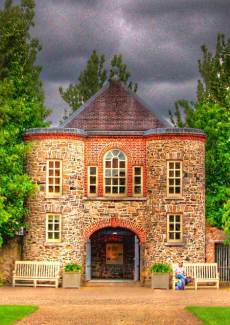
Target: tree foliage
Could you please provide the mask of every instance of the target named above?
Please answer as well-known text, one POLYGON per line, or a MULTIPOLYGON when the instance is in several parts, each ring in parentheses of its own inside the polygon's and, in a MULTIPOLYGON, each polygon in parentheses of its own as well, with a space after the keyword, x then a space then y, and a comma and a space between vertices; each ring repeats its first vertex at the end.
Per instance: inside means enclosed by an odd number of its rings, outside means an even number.
POLYGON ((198 62, 200 75, 202 79, 198 80, 197 91, 197 100, 193 104, 185 100, 180 100, 175 103, 176 108, 174 116, 170 111, 171 119, 174 125, 180 127, 189 127, 203 129, 207 136, 206 151, 206 216, 210 224, 215 226, 224 228, 230 235, 230 202, 229 198, 230 190, 229 186, 230 184, 230 40, 226 41, 224 35, 218 34, 217 41, 216 50, 213 55, 204 44, 201 48, 203 56, 198 62))
POLYGON ((0 12, 0 123, 0 227, 0 245, 4 241, 15 236, 20 228, 24 223, 24 218, 27 213, 26 204, 26 198, 32 193, 34 186, 25 171, 25 158, 27 147, 23 142, 23 134, 26 128, 47 126, 47 124, 44 120, 49 111, 44 107, 44 98, 42 84, 40 78, 40 74, 41 68, 35 64, 37 55, 41 48, 38 40, 31 38, 30 29, 33 25, 35 5, 34 1, 30 0, 22 0, 19 5, 14 5, 12 1, 6 0, 4 8, 0 12))
POLYGON ((106 63, 105 56, 99 54, 94 50, 86 64, 85 68, 80 74, 77 84, 70 84, 67 89, 59 88, 60 93, 64 101, 67 102, 71 109, 73 111, 77 110, 80 106, 97 92, 103 85, 108 78, 109 80, 115 76, 113 75, 118 75, 119 79, 131 89, 135 92, 137 91, 137 84, 130 81, 129 82, 130 74, 127 69, 127 65, 123 63, 122 55, 114 55, 110 63, 110 68, 109 73, 105 66, 106 63))

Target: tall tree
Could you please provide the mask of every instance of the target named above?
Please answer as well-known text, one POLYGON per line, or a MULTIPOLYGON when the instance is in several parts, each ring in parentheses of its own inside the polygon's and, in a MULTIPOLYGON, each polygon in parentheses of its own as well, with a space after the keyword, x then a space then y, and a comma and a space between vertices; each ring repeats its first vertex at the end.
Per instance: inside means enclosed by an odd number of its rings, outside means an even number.
POLYGON ((202 79, 198 80, 197 91, 197 100, 193 103, 184 100, 180 100, 175 103, 176 108, 174 116, 170 111, 171 119, 174 125, 180 127, 189 127, 203 129, 207 136, 206 151, 206 216, 210 224, 224 228, 226 232, 230 234, 230 201, 229 197, 230 191, 230 99, 230 40, 226 41, 224 35, 217 35, 216 51, 213 55, 204 44, 201 48, 203 56, 198 62, 200 75, 202 79))
POLYGON ((71 109, 73 111, 77 110, 80 106, 97 92, 101 88, 108 77, 109 80, 114 77, 115 74, 118 75, 119 79, 131 89, 135 92, 137 91, 137 84, 130 81, 129 82, 130 74, 127 69, 127 65, 123 63, 122 54, 114 55, 112 59, 110 64, 110 68, 109 73, 106 69, 105 64, 105 56, 99 54, 94 50, 86 64, 85 68, 80 74, 77 84, 70 84, 67 89, 59 88, 60 93, 64 101, 67 102, 71 109))
POLYGON ((196 107, 197 103, 207 102, 219 104, 224 107, 229 104, 226 101, 228 97, 228 92, 230 85, 230 40, 225 41, 225 37, 222 33, 217 35, 216 50, 214 54, 211 53, 206 45, 201 45, 202 55, 202 59, 197 61, 201 78, 197 84, 197 98, 196 102, 190 102, 184 99, 179 99, 175 104, 175 113, 169 112, 171 120, 174 126, 185 127, 192 127, 193 121, 193 112, 196 111, 196 107))
POLYGON ((0 154, 1 158, 0 163, 0 245, 5 240, 14 236, 24 224, 24 218, 27 213, 26 204, 26 200, 28 196, 32 191, 34 187, 31 181, 25 171, 25 157, 27 148, 23 141, 23 134, 26 128, 46 126, 45 118, 49 112, 44 105, 43 87, 40 78, 41 67, 37 66, 35 63, 37 55, 41 48, 38 40, 31 38, 30 29, 34 24, 35 4, 33 0, 22 0, 19 5, 14 5, 12 0, 6 0, 4 7, 0 12, 0 118, 0 154))

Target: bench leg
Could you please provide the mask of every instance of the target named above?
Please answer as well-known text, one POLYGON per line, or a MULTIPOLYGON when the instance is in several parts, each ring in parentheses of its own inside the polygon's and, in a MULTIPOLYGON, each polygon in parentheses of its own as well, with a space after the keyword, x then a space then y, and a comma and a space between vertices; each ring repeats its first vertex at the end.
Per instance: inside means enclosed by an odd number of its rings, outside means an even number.
POLYGON ((173 279, 172 284, 172 289, 175 290, 175 281, 173 279))
POLYGON ((198 284, 196 280, 195 281, 195 290, 197 290, 197 288, 198 284))
POLYGON ((12 286, 15 287, 15 279, 13 278, 12 286))
POLYGON ((34 280, 34 286, 36 289, 37 285, 37 280, 34 280))

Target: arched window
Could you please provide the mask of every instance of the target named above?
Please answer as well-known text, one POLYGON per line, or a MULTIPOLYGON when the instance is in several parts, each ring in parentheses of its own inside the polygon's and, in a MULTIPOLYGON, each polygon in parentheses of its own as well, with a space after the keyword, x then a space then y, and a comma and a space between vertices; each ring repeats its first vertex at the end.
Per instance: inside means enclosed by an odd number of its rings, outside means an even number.
POLYGON ((107 152, 104 158, 104 181, 105 195, 125 195, 126 193, 126 158, 125 154, 121 151, 117 149, 107 152))

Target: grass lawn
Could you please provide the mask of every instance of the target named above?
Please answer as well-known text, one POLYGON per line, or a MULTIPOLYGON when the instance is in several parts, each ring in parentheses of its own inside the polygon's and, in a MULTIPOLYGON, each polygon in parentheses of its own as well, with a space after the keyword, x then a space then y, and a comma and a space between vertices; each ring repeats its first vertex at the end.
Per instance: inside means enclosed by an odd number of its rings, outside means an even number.
POLYGON ((199 319, 205 323, 203 324, 210 325, 217 325, 230 324, 230 307, 213 307, 193 306, 189 306, 185 309, 189 311, 199 319))
POLYGON ((20 320, 26 316, 36 311, 38 308, 37 306, 33 306, 13 305, 0 305, 0 325, 9 325, 13 324, 17 321, 20 320))

